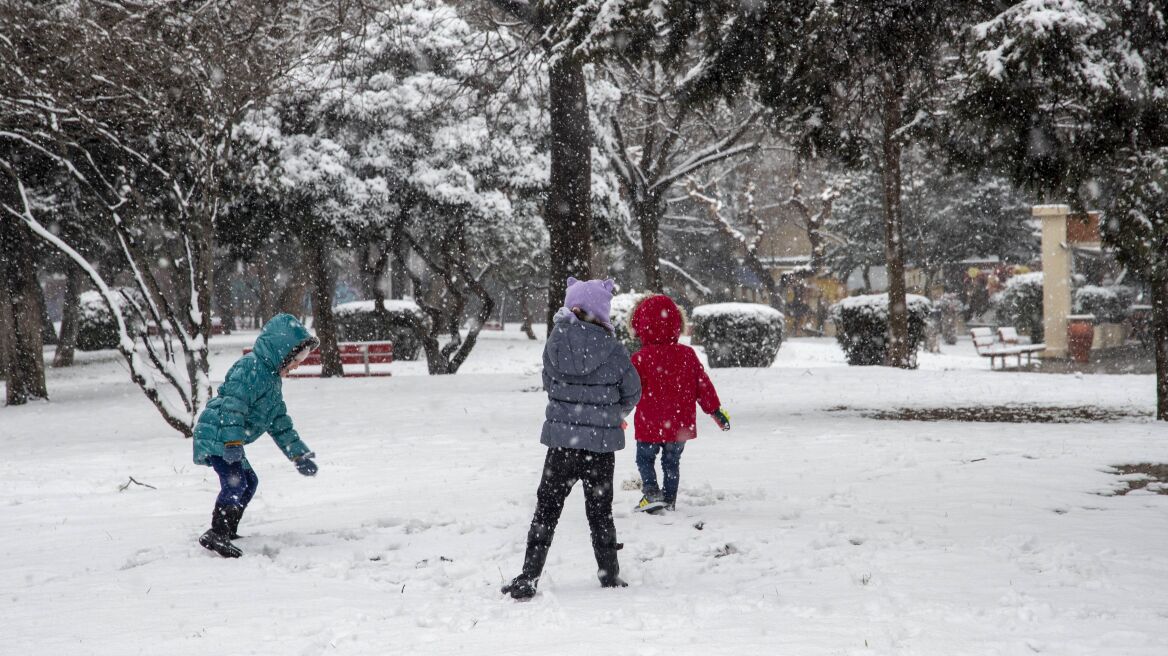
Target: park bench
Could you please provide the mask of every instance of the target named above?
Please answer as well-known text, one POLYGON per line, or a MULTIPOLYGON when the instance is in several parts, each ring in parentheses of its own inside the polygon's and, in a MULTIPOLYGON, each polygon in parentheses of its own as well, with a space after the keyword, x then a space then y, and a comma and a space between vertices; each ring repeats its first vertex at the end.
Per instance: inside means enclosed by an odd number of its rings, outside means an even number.
MULTIPOLYGON (((342 365, 363 365, 362 371, 351 372, 346 369, 344 376, 349 377, 361 377, 388 376, 393 375, 388 371, 371 369, 371 365, 388 364, 393 363, 393 343, 386 341, 373 341, 369 342, 342 342, 338 344, 342 365)), ((309 356, 302 362, 302 366, 321 366, 321 356, 320 349, 318 348, 310 352, 309 356)), ((295 378, 310 377, 321 377, 320 371, 311 372, 298 370, 288 375, 295 378)), ((242 353, 247 354, 254 349, 246 348, 242 353)))
POLYGON ((1027 365, 1031 364, 1033 354, 1045 350, 1045 344, 1020 344, 1019 335, 1014 327, 1000 327, 996 334, 990 327, 978 327, 970 329, 970 334, 977 352, 980 356, 990 358, 991 369, 995 368, 995 360, 1000 359, 1002 368, 1006 368, 1006 357, 1013 357, 1017 358, 1017 367, 1022 367, 1022 356, 1026 357, 1027 365))

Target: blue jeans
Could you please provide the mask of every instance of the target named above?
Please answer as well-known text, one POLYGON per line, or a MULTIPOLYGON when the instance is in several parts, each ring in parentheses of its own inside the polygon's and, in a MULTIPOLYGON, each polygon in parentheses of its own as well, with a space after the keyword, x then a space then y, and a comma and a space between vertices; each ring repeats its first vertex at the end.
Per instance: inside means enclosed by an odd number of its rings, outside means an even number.
POLYGON ((661 461, 664 483, 664 502, 669 503, 675 503, 679 486, 679 479, 680 459, 686 443, 682 442, 658 443, 637 442, 636 453, 636 463, 641 476, 643 493, 647 496, 656 495, 661 491, 658 485, 655 470, 656 455, 661 452, 661 461))
POLYGON ((219 456, 211 456, 207 459, 220 478, 221 489, 217 499, 217 506, 229 506, 245 508, 253 497, 258 486, 258 478, 253 469, 244 467, 242 462, 229 463, 219 456))

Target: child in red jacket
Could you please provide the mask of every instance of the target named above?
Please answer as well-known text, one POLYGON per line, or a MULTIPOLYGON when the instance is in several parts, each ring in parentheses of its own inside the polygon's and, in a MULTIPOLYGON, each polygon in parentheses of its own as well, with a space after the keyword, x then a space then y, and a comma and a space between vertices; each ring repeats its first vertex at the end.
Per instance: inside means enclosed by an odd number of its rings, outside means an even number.
POLYGON ((643 497, 636 510, 654 512, 664 509, 674 509, 679 485, 679 465, 685 442, 697 436, 695 402, 724 430, 729 430, 729 415, 721 406, 717 393, 693 349, 678 343, 683 323, 681 311, 669 296, 655 295, 643 299, 634 310, 631 322, 632 331, 642 341, 642 348, 631 357, 641 379, 643 392, 635 414, 636 462, 641 476, 643 497), (658 486, 655 470, 657 454, 661 453, 664 489, 658 486))

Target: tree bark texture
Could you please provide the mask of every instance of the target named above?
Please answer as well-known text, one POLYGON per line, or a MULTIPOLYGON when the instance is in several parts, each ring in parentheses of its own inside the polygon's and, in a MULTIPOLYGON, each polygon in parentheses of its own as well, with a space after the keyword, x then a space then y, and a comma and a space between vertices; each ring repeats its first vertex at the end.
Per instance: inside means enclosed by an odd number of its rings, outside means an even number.
POLYGON ((913 359, 909 351, 908 326, 901 204, 901 157, 902 145, 897 132, 901 127, 901 100, 903 84, 898 73, 887 73, 883 86, 882 184, 889 304, 887 365, 902 368, 911 368, 913 359))
POLYGON ((236 309, 235 296, 233 287, 236 261, 227 257, 214 273, 214 288, 218 311, 224 333, 229 334, 236 329, 235 321, 236 309))
POLYGON ((1152 286, 1153 302, 1153 325, 1154 345, 1156 356, 1156 376, 1157 400, 1156 419, 1163 421, 1168 421, 1168 278, 1156 281, 1152 286))
POLYGON ((652 292, 663 293, 661 274, 659 242, 659 228, 661 216, 664 210, 662 200, 654 194, 640 202, 636 203, 633 208, 640 234, 642 249, 642 266, 646 289, 652 292))
POLYGON ((591 153, 592 137, 589 124, 586 82, 582 63, 570 57, 563 57, 551 66, 549 73, 551 148, 549 190, 544 211, 544 219, 550 238, 550 263, 546 321, 550 331, 553 314, 562 304, 566 287, 566 277, 573 276, 582 279, 589 278, 592 252, 591 217, 591 153))
POLYGON ((80 310, 79 299, 85 279, 85 275, 82 269, 74 263, 69 262, 66 274, 67 278, 63 304, 63 310, 62 321, 58 343, 54 356, 53 367, 67 367, 73 364, 79 329, 80 310))
POLYGON ((4 301, 0 310, 5 316, 1 323, 8 331, 5 341, 6 357, 7 405, 20 405, 34 399, 48 399, 43 358, 42 323, 41 309, 38 300, 40 292, 31 236, 24 225, 10 220, 2 220, 0 224, 0 284, 4 289, 4 301))
POLYGON ((58 342, 58 336, 54 325, 48 311, 48 306, 43 287, 40 283, 38 278, 36 289, 36 295, 35 299, 38 305, 38 311, 41 319, 42 333, 42 341, 43 345, 56 345, 58 342))
POLYGON ((333 296, 333 280, 332 271, 328 261, 329 249, 325 238, 318 235, 312 237, 308 247, 313 286, 314 327, 320 342, 322 377, 330 377, 343 376, 343 368, 338 347, 334 315, 332 310, 333 296))

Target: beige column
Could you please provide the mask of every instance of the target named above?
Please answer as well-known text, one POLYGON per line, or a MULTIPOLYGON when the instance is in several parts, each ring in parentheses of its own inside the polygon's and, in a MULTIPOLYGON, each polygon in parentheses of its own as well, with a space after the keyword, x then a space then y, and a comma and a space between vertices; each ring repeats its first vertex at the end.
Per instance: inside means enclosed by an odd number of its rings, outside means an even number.
POLYGON ((1071 312, 1071 250, 1067 240, 1067 218, 1070 213, 1070 207, 1066 205, 1037 205, 1032 208, 1032 215, 1042 222, 1041 251, 1043 274, 1043 315, 1046 350, 1042 353, 1042 357, 1064 358, 1067 353, 1067 317, 1071 312))

